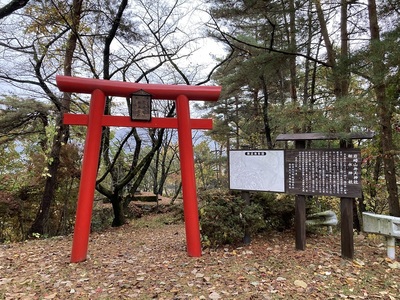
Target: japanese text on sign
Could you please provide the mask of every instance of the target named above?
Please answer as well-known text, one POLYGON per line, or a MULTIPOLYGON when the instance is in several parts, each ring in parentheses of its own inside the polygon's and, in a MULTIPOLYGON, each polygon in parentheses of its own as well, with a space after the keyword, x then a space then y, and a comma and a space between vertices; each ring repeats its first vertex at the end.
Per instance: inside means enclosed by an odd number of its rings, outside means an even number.
POLYGON ((136 93, 131 95, 131 117, 133 120, 142 121, 150 121, 151 117, 151 95, 147 93, 144 91, 140 91, 136 93))
POLYGON ((361 197, 361 157, 359 149, 343 149, 313 150, 298 149, 286 151, 285 165, 286 181, 286 188, 287 192, 292 194, 315 195, 327 195, 343 197, 361 197))

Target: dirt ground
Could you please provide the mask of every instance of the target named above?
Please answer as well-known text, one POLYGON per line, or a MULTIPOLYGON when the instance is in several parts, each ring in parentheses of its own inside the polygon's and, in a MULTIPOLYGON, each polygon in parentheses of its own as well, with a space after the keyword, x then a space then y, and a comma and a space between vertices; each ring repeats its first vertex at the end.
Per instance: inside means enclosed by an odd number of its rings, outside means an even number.
POLYGON ((294 250, 294 232, 271 233, 253 238, 250 246, 228 247, 212 250, 206 248, 200 258, 187 257, 184 223, 172 223, 170 215, 147 216, 119 228, 91 234, 87 261, 73 265, 69 262, 72 236, 30 241, 14 244, 0 245, 0 299, 400 299, 400 263, 385 258, 386 248, 382 238, 360 235, 355 236, 355 259, 351 261, 342 259, 340 255, 340 235, 316 234, 307 237, 307 248, 304 252, 294 250))

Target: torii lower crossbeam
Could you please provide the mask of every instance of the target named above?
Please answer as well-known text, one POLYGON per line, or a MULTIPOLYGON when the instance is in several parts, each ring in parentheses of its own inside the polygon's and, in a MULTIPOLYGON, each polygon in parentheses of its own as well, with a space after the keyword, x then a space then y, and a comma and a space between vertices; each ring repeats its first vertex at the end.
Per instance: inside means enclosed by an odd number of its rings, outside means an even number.
POLYGON ((183 200, 186 236, 187 250, 189 256, 197 257, 201 256, 201 248, 198 209, 194 165, 194 158, 191 129, 212 129, 212 119, 190 119, 189 100, 199 100, 216 101, 221 91, 220 87, 178 86, 160 85, 151 85, 72 77, 62 76, 57 76, 57 85, 61 91, 70 92, 91 93, 89 115, 64 114, 64 124, 73 125, 82 125, 87 126, 87 134, 85 143, 75 225, 71 258, 71 262, 80 262, 86 260, 88 247, 91 220, 99 158, 102 132, 102 126, 158 128, 178 128, 178 135, 181 169, 183 200), (104 115, 105 101, 106 96, 115 96, 126 97, 142 88, 152 94, 157 99, 176 100, 177 118, 154 118, 150 121, 132 121, 129 117, 104 115))

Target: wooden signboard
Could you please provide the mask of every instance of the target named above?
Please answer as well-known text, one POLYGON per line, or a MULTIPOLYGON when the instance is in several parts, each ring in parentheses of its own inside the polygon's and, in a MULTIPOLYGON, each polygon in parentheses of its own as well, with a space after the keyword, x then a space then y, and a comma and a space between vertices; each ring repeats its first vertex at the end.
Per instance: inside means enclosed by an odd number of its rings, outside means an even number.
POLYGON ((295 211, 296 249, 300 250, 304 250, 306 245, 306 195, 313 194, 313 189, 318 191, 326 195, 330 195, 334 194, 340 196, 341 232, 341 252, 343 258, 353 259, 354 254, 353 229, 353 210, 354 198, 361 196, 360 169, 361 160, 359 150, 355 150, 350 147, 350 142, 355 139, 373 139, 374 132, 355 132, 353 133, 311 133, 289 134, 280 134, 276 140, 285 142, 294 141, 297 151, 289 154, 286 173, 291 177, 287 183, 287 188, 294 193, 298 192, 295 198, 295 211), (304 151, 307 142, 314 140, 341 140, 339 152, 331 152, 328 148, 321 153, 315 150, 307 155, 304 151), (326 155, 331 155, 333 160, 330 162, 326 162, 326 155), (327 167, 321 168, 321 164, 327 167), (343 140, 347 142, 342 144, 343 140), (307 170, 307 174, 303 173, 307 170))
POLYGON ((343 197, 356 198, 361 197, 361 155, 359 149, 295 149, 285 151, 285 176, 286 192, 290 194, 305 195, 321 195, 343 197))
POLYGON ((137 121, 150 121, 151 117, 151 108, 152 110, 151 102, 152 98, 150 94, 142 90, 139 91, 131 95, 131 116, 132 120, 137 121))
POLYGON ((307 149, 294 149, 292 150, 235 150, 229 152, 229 177, 230 189, 237 190, 282 192, 290 194, 303 195, 320 195, 355 198, 361 197, 361 155, 359 149, 319 149, 315 150, 307 149))

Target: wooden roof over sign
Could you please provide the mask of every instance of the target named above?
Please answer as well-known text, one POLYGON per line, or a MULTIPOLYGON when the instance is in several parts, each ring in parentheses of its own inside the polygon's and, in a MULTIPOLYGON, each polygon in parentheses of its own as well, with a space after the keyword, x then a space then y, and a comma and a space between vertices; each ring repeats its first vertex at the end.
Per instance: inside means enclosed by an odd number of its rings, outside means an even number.
POLYGON ((284 134, 279 134, 276 139, 276 141, 290 141, 311 140, 338 140, 361 139, 371 139, 375 136, 375 132, 354 132, 352 133, 306 133, 284 134))

